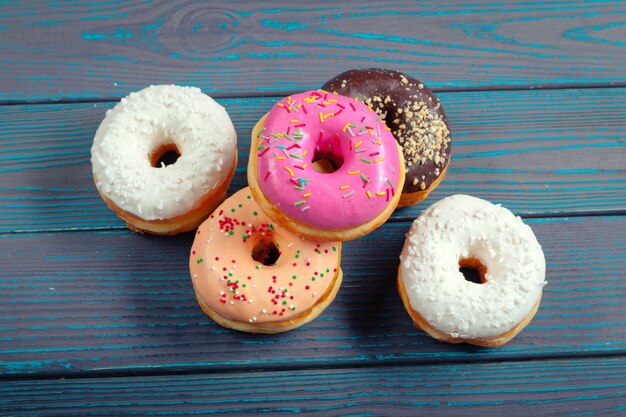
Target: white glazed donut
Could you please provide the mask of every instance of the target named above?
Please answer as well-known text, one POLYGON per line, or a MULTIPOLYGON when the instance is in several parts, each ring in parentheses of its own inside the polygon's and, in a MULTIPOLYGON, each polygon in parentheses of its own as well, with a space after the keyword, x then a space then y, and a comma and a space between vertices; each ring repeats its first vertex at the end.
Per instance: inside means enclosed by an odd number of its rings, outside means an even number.
POLYGON ((464 195, 453 195, 433 204, 415 220, 406 238, 398 274, 398 288, 406 309, 417 326, 438 340, 454 343, 465 342, 482 346, 499 346, 510 340, 528 324, 538 308, 545 280, 545 260, 543 252, 532 230, 507 209, 478 198, 464 195), (475 283, 465 279, 459 267, 470 267, 478 270, 482 283, 475 283))
POLYGON ((95 135, 91 159, 96 187, 107 204, 134 230, 160 234, 172 234, 195 229, 225 198, 226 190, 235 172, 237 158, 235 129, 225 109, 197 88, 168 85, 148 87, 125 98, 106 114, 95 135), (157 164, 160 157, 168 152, 180 155, 171 165, 157 164))

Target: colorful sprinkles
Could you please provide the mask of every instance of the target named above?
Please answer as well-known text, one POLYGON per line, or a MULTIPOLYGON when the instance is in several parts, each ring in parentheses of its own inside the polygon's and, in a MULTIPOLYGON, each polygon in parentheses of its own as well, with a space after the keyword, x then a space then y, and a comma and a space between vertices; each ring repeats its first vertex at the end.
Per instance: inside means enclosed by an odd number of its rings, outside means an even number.
MULTIPOLYGON (((290 233, 275 234, 276 228, 259 209, 247 190, 242 190, 226 201, 199 229, 191 253, 193 285, 199 293, 199 298, 220 314, 234 321, 254 323, 287 320, 291 315, 312 307, 318 298, 323 296, 333 281, 334 274, 329 274, 330 270, 337 273, 339 260, 337 250, 337 243, 303 241, 293 234, 293 241, 289 241, 290 233), (278 253, 277 259, 268 265, 268 254, 265 259, 255 258, 259 245, 273 244, 278 253), (312 275, 318 279, 309 280, 312 275)), ((305 200, 295 203, 299 206, 304 206, 305 200)))
MULTIPOLYGON (((350 204, 352 208, 366 202, 371 211, 379 210, 376 214, 380 213, 395 195, 395 185, 399 176, 399 167, 392 165, 397 158, 391 158, 384 144, 392 143, 396 148, 396 142, 381 117, 369 108, 367 103, 351 100, 320 90, 289 96, 278 103, 278 109, 268 115, 264 129, 259 139, 257 157, 266 162, 258 166, 265 171, 262 188, 273 171, 279 176, 267 184, 277 187, 275 193, 287 215, 302 219, 314 225, 322 212, 329 209, 323 198, 336 204, 350 204), (339 182, 331 188, 337 191, 336 197, 326 196, 311 192, 319 181, 339 182), (328 174, 328 164, 313 163, 314 158, 323 159, 327 158, 334 167, 332 174, 328 174), (323 178, 318 173, 306 175, 314 169, 329 177, 323 178), (339 159, 343 164, 335 164, 333 158, 339 159), (280 187, 282 181, 292 186, 280 187), (355 193, 355 189, 362 189, 363 194, 355 193)), ((360 210, 354 217, 367 216, 367 210, 360 210)), ((265 193, 272 202, 276 203, 269 194, 265 193)), ((353 209, 345 212, 353 213, 353 209)))

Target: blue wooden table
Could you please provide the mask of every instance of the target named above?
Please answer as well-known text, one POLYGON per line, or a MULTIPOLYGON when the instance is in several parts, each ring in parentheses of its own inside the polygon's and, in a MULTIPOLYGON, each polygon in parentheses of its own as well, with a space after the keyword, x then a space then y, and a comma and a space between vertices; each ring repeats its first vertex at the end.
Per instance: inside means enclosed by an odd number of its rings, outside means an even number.
POLYGON ((0 415, 169 415, 310 413, 316 415, 582 416, 626 414, 626 3, 618 1, 512 1, 477 3, 342 2, 265 4, 261 2, 121 1, 62 2, 52 1, 0 1, 0 415), (318 86, 343 70, 373 66, 401 70, 420 79, 437 91, 448 114, 453 136, 453 159, 444 181, 427 200, 415 207, 397 210, 389 221, 370 235, 344 244, 344 281, 336 300, 317 320, 297 330, 277 335, 250 335, 227 330, 212 322, 197 305, 186 265, 193 234, 165 238, 131 233, 98 196, 91 177, 90 146, 103 114, 124 96, 151 84, 197 85, 227 108, 239 135, 239 165, 229 193, 244 186, 252 125, 281 97, 318 86), (455 193, 466 193, 503 204, 527 221, 545 250, 548 283, 536 318, 516 339, 498 349, 438 343, 414 327, 395 290, 395 275, 404 236, 412 220, 429 204, 455 193))

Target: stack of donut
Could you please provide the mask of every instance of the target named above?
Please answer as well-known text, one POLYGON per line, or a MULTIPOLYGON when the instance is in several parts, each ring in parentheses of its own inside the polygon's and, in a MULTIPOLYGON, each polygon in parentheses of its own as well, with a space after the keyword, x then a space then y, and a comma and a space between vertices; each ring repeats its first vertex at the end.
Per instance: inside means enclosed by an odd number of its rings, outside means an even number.
MULTIPOLYGON (((93 179, 102 198, 133 230, 158 234, 172 234, 197 229, 189 260, 193 285, 200 307, 221 326, 253 333, 275 333, 294 329, 314 319, 332 302, 342 282, 341 257, 342 241, 360 238, 385 222, 396 208, 422 202, 441 181, 449 165, 451 146, 447 117, 438 99, 422 82, 400 72, 381 69, 349 70, 326 82, 321 89, 294 94, 277 102, 253 128, 247 175, 249 185, 223 201, 237 164, 236 133, 226 110, 194 87, 154 86, 130 95, 109 111, 96 133, 92 150, 93 179)), ((545 275, 545 260, 532 231, 506 209, 469 196, 453 196, 438 202, 416 219, 406 240, 398 274, 398 291, 414 323, 437 340, 497 346, 509 340, 529 322, 538 307, 545 275), (480 278, 476 283, 465 280, 460 268, 477 269, 480 278), (500 300, 489 305, 490 297, 500 300)))

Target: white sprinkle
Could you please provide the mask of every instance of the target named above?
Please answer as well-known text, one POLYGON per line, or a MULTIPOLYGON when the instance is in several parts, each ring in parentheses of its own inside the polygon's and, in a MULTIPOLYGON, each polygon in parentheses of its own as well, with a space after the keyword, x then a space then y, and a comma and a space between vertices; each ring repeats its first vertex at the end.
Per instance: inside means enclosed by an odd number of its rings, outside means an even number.
POLYGON ((344 197, 342 198, 347 198, 351 196, 353 193, 354 195, 354 191, 350 191, 342 196, 344 197))
POLYGON ((349 132, 352 137, 356 136, 355 135, 349 126, 348 128, 347 126, 347 131, 349 132))
POLYGON ((292 242, 290 242, 288 245, 289 249, 290 248, 295 244, 292 242))
POLYGON ((234 301, 230 301, 230 304, 233 305, 234 303, 234 301))
POLYGON ((303 212, 310 209, 310 207, 308 206, 306 206, 302 208, 301 211, 302 212, 303 212))
POLYGON ((355 151, 355 153, 357 153, 366 152, 367 150, 366 148, 362 148, 355 151))

